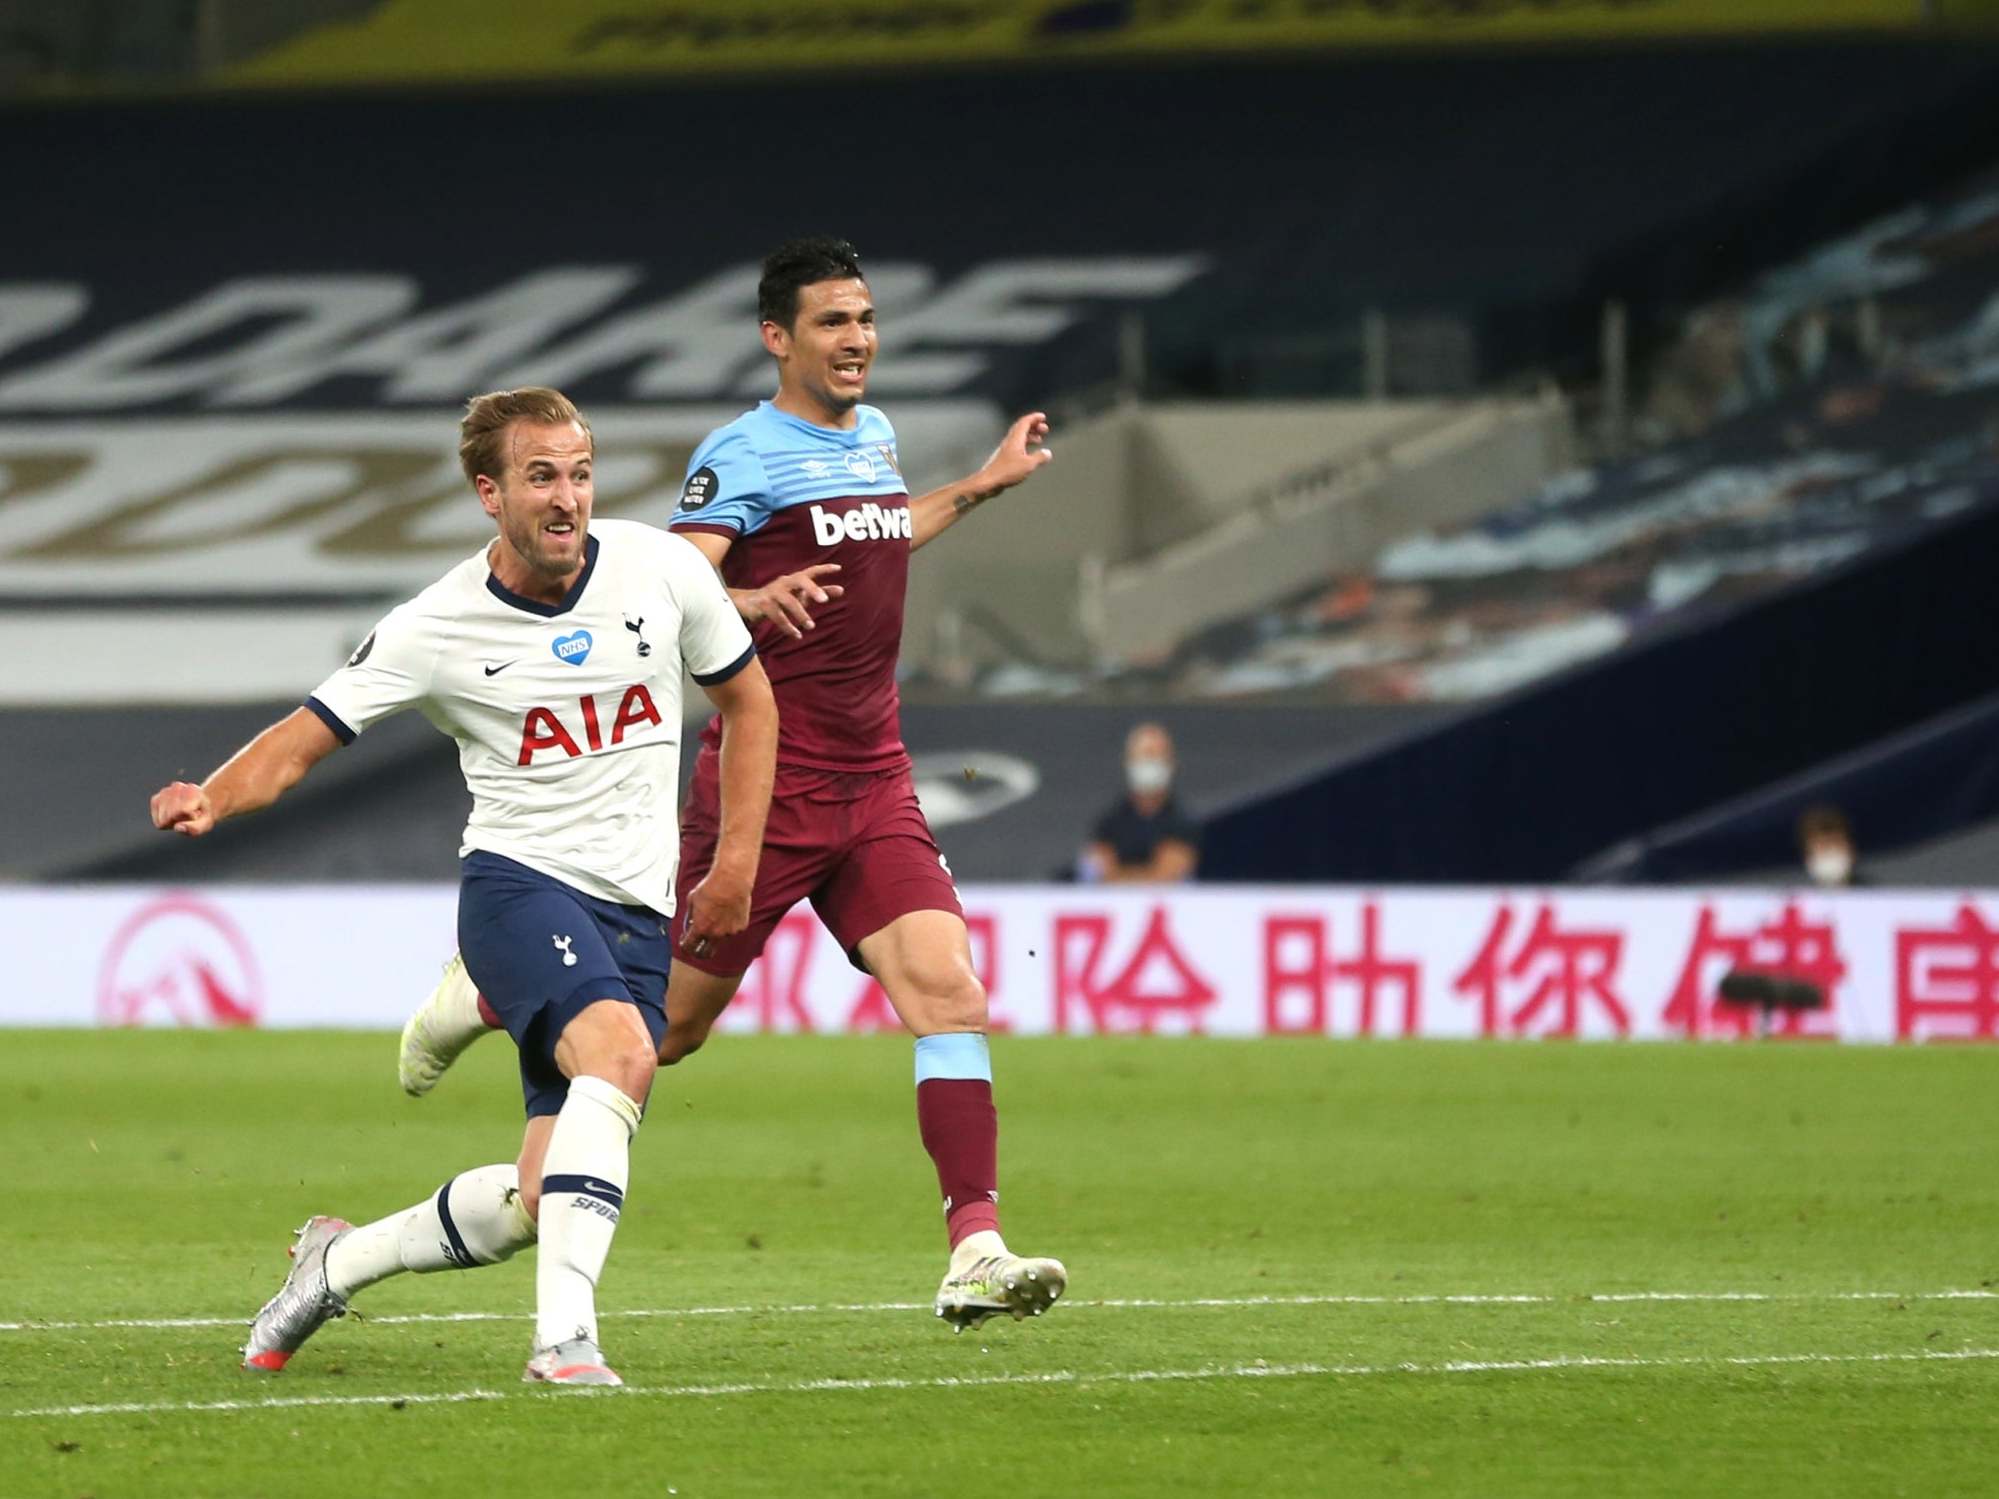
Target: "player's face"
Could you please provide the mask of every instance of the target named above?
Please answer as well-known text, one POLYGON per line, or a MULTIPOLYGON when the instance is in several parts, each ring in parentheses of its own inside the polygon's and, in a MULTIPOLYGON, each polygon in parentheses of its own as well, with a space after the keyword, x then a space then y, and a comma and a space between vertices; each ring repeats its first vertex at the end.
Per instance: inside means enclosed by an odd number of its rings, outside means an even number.
POLYGON ((581 568, 593 496, 592 440, 577 423, 550 425, 515 422, 506 435, 507 462, 500 482, 482 477, 479 492, 487 512, 498 520, 503 540, 534 573, 551 578, 564 578, 581 568))
POLYGON ((845 414, 864 397, 867 375, 877 349, 876 314, 866 283, 858 278, 811 283, 800 289, 798 312, 789 331, 766 324, 767 340, 780 363, 781 379, 833 415, 845 414))

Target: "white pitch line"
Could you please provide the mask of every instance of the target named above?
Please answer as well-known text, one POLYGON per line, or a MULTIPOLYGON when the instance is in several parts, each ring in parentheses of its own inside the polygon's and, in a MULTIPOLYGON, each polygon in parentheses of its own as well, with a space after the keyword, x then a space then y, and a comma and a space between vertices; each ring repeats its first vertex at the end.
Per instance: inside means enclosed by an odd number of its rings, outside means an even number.
MULTIPOLYGON (((1589 1370, 1619 1370, 1909 1363, 1999 1359, 1999 1347, 1853 1354, 1819 1353, 1651 1358, 1568 1355, 1536 1359, 1371 1364, 1265 1363, 1202 1366, 1194 1368, 1088 1372, 1067 1371, 973 1376, 848 1378, 587 1390, 592 1397, 713 1398, 761 1394, 795 1394, 1062 1385, 1131 1384, 1252 1378, 1438 1376, 1589 1370)), ((17 1409, 0 1413, 0 1419, 63 1418, 103 1415, 240 1412, 342 1406, 403 1406, 493 1401, 511 1398, 502 1392, 476 1388, 460 1392, 340 1396, 312 1396, 201 1402, 132 1402, 17 1409)))
MULTIPOLYGON (((1178 1309, 1343 1306, 1487 1306, 1664 1303, 1732 1303, 1962 1301, 1999 1301, 1999 1289, 1947 1289, 1915 1292, 1877 1291, 1827 1292, 1667 1291, 1555 1294, 1413 1294, 1407 1295, 1313 1294, 1181 1299, 1117 1298, 1063 1301, 1064 1308, 1133 1309, 1178 1309)), ((930 1310, 930 1302, 730 1305, 600 1311, 600 1319, 656 1319, 811 1314, 871 1314, 930 1310)), ((248 1316, 158 1318, 123 1318, 88 1321, 0 1321, 0 1333, 113 1330, 199 1329, 248 1326, 248 1316)), ((355 1311, 355 1321, 399 1325, 529 1321, 533 1313, 467 1312, 402 1314, 373 1317, 355 1311)))
POLYGON ((261 1400, 228 1400, 204 1402, 131 1402, 15 1410, 4 1413, 7 1419, 130 1414, 228 1412, 315 1407, 451 1404, 507 1399, 506 1393, 476 1388, 457 1392, 359 1396, 325 1396, 291 1397, 261 1400))

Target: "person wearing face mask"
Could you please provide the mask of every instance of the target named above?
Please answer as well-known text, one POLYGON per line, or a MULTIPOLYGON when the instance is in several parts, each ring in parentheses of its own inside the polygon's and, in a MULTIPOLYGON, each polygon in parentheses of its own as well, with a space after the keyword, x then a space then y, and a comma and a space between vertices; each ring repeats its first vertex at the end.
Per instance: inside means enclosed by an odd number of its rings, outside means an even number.
POLYGON ((1198 857, 1199 825, 1184 812, 1171 792, 1175 768, 1173 743, 1166 729, 1157 723, 1140 723, 1128 733, 1125 750, 1126 793, 1100 818, 1078 862, 1080 879, 1116 883, 1180 882, 1193 878, 1198 857))
POLYGON ((1853 887, 1868 883, 1856 868, 1855 850, 1850 825, 1842 812, 1830 805, 1819 805, 1806 810, 1798 824, 1801 854, 1807 874, 1813 883, 1823 888, 1853 887))

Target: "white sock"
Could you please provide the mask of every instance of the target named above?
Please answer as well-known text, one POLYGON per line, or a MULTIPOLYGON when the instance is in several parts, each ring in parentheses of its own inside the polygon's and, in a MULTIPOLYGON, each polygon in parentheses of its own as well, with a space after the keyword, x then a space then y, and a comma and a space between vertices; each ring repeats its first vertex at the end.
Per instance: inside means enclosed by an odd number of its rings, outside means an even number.
POLYGON ((346 1233, 328 1252, 326 1264, 329 1288, 343 1299, 370 1285, 403 1271, 422 1273, 490 1264, 505 1260, 536 1237, 535 1224, 520 1200, 517 1170, 513 1163, 476 1168, 454 1177, 424 1202, 346 1233))
POLYGON ((565 1103, 557 1116, 544 1159, 536 1283, 537 1299, 536 1347, 543 1348, 576 1338, 598 1341, 594 1291, 614 1237, 628 1178, 629 1144, 641 1117, 640 1106, 609 1081, 588 1075, 572 1079, 565 1103))
POLYGON ((981 1259, 992 1257, 1005 1257, 1010 1253, 999 1233, 994 1230, 980 1230, 967 1235, 951 1254, 949 1268, 951 1273, 960 1273, 981 1259))

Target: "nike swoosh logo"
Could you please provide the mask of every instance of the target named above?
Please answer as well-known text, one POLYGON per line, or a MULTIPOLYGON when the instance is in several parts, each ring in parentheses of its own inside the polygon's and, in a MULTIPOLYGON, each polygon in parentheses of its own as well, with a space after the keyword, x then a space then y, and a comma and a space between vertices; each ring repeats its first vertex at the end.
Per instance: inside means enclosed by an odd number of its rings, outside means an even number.
POLYGON ((487 665, 483 667, 484 673, 487 677, 495 676, 515 663, 511 661, 498 666, 487 665))

